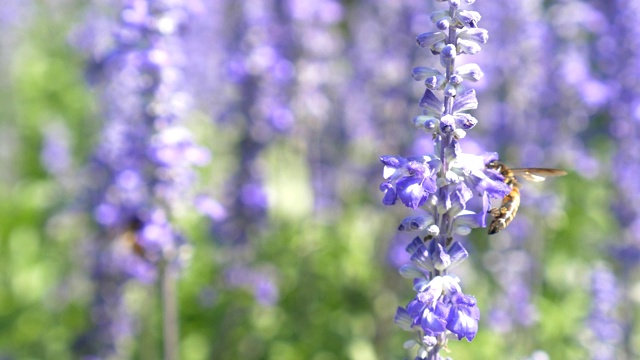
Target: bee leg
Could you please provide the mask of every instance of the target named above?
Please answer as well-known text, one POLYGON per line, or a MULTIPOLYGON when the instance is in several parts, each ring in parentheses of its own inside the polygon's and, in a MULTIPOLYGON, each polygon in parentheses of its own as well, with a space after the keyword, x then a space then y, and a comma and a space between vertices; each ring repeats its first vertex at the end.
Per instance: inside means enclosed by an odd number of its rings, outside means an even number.
POLYGON ((493 208, 488 211, 488 212, 491 216, 495 217, 501 214, 501 209, 499 208, 493 208))

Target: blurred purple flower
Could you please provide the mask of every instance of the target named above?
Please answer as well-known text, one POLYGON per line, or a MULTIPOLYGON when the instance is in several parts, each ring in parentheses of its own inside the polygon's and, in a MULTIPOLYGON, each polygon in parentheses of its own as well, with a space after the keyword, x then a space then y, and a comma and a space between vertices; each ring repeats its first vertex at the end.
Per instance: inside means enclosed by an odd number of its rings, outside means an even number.
POLYGON ((192 5, 189 1, 164 0, 160 1, 125 0, 119 8, 117 25, 102 17, 85 25, 96 35, 83 38, 82 44, 90 47, 83 49, 90 57, 89 74, 101 96, 104 121, 99 143, 88 170, 89 186, 87 204, 99 230, 93 243, 95 294, 94 313, 101 314, 83 340, 78 343, 78 353, 105 357, 126 357, 124 344, 135 332, 133 321, 122 299, 125 284, 133 279, 146 283, 154 282, 158 276, 158 264, 163 263, 170 267, 180 266, 184 259, 178 256, 187 244, 170 221, 175 206, 195 204, 189 193, 195 176, 193 167, 207 163, 210 159, 207 150, 195 144, 191 132, 180 124, 191 102, 189 95, 184 91, 182 35, 187 25, 192 5), (106 29, 113 37, 104 42, 106 29), (120 330, 125 322, 129 331, 120 330))
POLYGON ((72 166, 70 136, 68 128, 66 128, 64 124, 57 122, 53 122, 46 125, 44 131, 44 137, 41 155, 41 162, 45 169, 51 174, 55 176, 61 176, 70 171, 72 166))
POLYGON ((640 49, 637 45, 640 34, 638 27, 631 22, 640 15, 640 3, 616 0, 611 2, 595 1, 591 3, 597 13, 597 39, 591 48, 594 61, 589 67, 596 69, 608 88, 609 102, 602 107, 599 116, 610 119, 609 131, 613 139, 614 156, 603 173, 612 174, 611 182, 616 188, 618 195, 612 200, 611 209, 620 227, 619 242, 608 245, 605 250, 611 255, 617 273, 604 267, 595 269, 592 275, 592 311, 587 321, 593 333, 594 341, 585 343, 595 359, 635 358, 633 339, 637 328, 635 318, 619 315, 635 306, 636 302, 630 292, 636 282, 632 277, 640 262, 640 186, 637 179, 640 168, 640 155, 638 141, 640 130, 640 88, 637 80, 640 75, 640 49))
POLYGON ((585 341, 585 345, 591 354, 591 358, 600 360, 617 359, 621 358, 621 351, 624 347, 625 325, 619 317, 619 308, 624 300, 618 282, 614 273, 608 269, 601 267, 595 269, 591 274, 591 290, 592 304, 590 313, 586 321, 591 332, 589 338, 585 341))
MULTIPOLYGON (((520 329, 532 326, 538 319, 538 313, 533 302, 533 296, 531 288, 532 276, 536 272, 537 260, 519 244, 509 242, 493 245, 484 256, 483 262, 488 271, 492 274, 498 286, 499 290, 491 303, 487 318, 492 329, 500 333, 514 333, 520 329)), ((529 231, 529 227, 523 228, 523 223, 527 223, 526 219, 518 223, 510 225, 511 233, 518 234, 525 234, 529 231)))
POLYGON ((265 306, 272 306, 276 304, 279 299, 279 290, 276 281, 275 272, 273 268, 269 268, 264 266, 260 267, 249 267, 237 264, 226 269, 225 276, 227 285, 232 288, 241 288, 246 290, 253 294, 257 302, 265 306))

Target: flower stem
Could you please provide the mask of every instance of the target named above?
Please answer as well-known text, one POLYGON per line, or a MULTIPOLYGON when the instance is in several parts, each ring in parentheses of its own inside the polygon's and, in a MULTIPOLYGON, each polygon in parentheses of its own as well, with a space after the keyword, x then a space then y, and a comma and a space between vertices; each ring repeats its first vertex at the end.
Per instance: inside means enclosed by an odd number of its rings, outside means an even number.
POLYGON ((179 360, 179 336, 178 315, 177 286, 177 280, 175 272, 171 264, 163 263, 161 267, 161 290, 163 318, 162 322, 163 328, 163 338, 164 360, 179 360))

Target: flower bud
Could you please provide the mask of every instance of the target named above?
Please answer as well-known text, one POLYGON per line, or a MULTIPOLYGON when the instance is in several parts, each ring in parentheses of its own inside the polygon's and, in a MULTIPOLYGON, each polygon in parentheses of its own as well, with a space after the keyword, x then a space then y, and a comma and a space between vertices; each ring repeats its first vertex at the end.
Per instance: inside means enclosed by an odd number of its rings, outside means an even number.
POLYGON ((412 77, 417 81, 418 81, 439 75, 442 75, 440 71, 436 69, 428 67, 416 67, 412 69, 412 77))
POLYGON ((440 128, 443 133, 448 133, 454 131, 455 119, 452 115, 443 115, 440 121, 440 128))
POLYGON ((439 232, 440 230, 438 226, 434 224, 435 225, 431 225, 426 229, 428 235, 434 237, 439 235, 439 232))
POLYGON ((485 44, 488 40, 488 32, 486 29, 476 28, 469 28, 471 29, 466 29, 458 33, 458 39, 469 40, 481 44, 479 43, 485 44))
POLYGON ((477 28, 477 23, 481 20, 481 16, 478 12, 474 11, 464 10, 460 10, 456 12, 456 16, 457 20, 469 27, 472 28, 477 28))
POLYGON ((468 130, 472 128, 477 124, 478 120, 470 114, 458 112, 454 114, 455 119, 456 123, 456 127, 461 129, 468 130))
POLYGON ((418 36, 416 40, 419 46, 425 48, 430 47, 433 45, 446 39, 446 34, 440 30, 435 32, 431 32, 423 33, 418 36))
POLYGON ((440 54, 445 46, 447 45, 444 40, 441 41, 436 43, 430 47, 432 54, 436 55, 440 54))
POLYGON ((457 54, 456 51, 455 46, 452 44, 446 44, 448 45, 444 46, 441 52, 442 53, 442 57, 449 60, 455 59, 457 54))
POLYGON ((453 75, 452 75, 449 81, 449 83, 456 86, 461 84, 463 82, 463 78, 461 75, 455 74, 453 75))
POLYGON ((430 14, 430 21, 435 24, 444 19, 451 21, 450 13, 448 9, 444 10, 436 11, 430 14))
POLYGON ((448 29, 450 23, 448 19, 442 19, 436 23, 436 26, 439 30, 444 31, 448 29))
POLYGON ((457 93, 457 91, 456 86, 450 83, 449 83, 445 86, 444 91, 444 95, 450 97, 455 97, 457 93))
POLYGON ((470 55, 474 55, 480 52, 481 50, 481 46, 477 43, 472 41, 461 39, 459 39, 457 48, 460 53, 468 54, 470 55))
POLYGON ((453 73, 462 77, 467 80, 475 82, 481 79, 484 74, 481 69, 477 64, 473 63, 463 65, 459 66, 453 73))
POLYGON ((439 121, 438 119, 432 116, 425 115, 422 115, 415 117, 413 121, 415 127, 418 128, 422 128, 426 130, 431 131, 435 129, 438 125, 439 121))

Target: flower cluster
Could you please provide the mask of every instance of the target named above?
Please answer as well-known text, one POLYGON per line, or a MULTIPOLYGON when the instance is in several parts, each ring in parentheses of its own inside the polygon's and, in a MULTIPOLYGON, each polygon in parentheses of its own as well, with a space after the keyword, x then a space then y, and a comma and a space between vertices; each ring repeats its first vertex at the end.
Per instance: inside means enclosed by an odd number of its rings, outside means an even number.
POLYGON ((624 301, 623 296, 618 280, 613 272, 602 265, 593 270, 590 277, 592 301, 592 306, 586 322, 592 333, 585 344, 594 359, 613 359, 620 358, 620 350, 624 348, 623 342, 625 335, 625 324, 619 319, 618 312, 622 301, 624 301))
MULTIPOLYGON (((108 22, 108 33, 113 34, 109 45, 93 51, 89 73, 102 97, 104 121, 100 142, 93 156, 89 171, 88 207, 98 228, 98 233, 92 245, 94 254, 93 275, 96 285, 93 315, 94 328, 77 344, 79 352, 108 357, 126 357, 122 349, 134 329, 123 299, 124 285, 132 279, 148 283, 156 280, 161 269, 181 264, 186 243, 172 222, 173 210, 184 201, 191 202, 190 190, 195 174, 192 166, 207 163, 209 152, 196 144, 191 133, 181 122, 189 106, 190 98, 183 90, 181 36, 190 14, 188 1, 165 0, 161 1, 127 0, 118 8, 118 23, 108 22)), ((104 36, 105 29, 98 29, 98 36, 104 36)))
POLYGON ((144 280, 147 275, 154 277, 153 265, 172 256, 182 244, 182 239, 170 223, 170 209, 184 200, 194 177, 193 166, 207 163, 209 155, 206 150, 196 145, 189 130, 180 123, 188 108, 189 96, 180 89, 182 81, 180 35, 188 17, 188 9, 185 4, 173 1, 126 1, 119 13, 119 24, 113 28, 114 37, 112 48, 97 57, 92 71, 98 79, 104 103, 105 123, 100 144, 93 158, 92 169, 92 212, 97 223, 108 232, 122 233, 134 232, 139 265, 129 269, 130 274, 144 280), (144 274, 135 270, 141 267, 150 267, 144 274))
POLYGON ((637 270, 640 264, 640 185, 637 179, 640 168, 640 149, 637 139, 640 132, 640 115, 638 104, 640 97, 640 89, 632 79, 636 79, 640 73, 640 48, 635 45, 640 35, 640 29, 629 22, 640 14, 640 5, 636 2, 626 2, 618 0, 604 6, 598 6, 607 26, 602 29, 601 38, 596 44, 605 41, 616 41, 620 39, 635 39, 631 42, 623 42, 608 54, 597 53, 598 67, 610 85, 607 91, 610 100, 606 105, 604 117, 610 118, 609 131, 615 145, 614 154, 606 173, 610 171, 617 195, 613 197, 611 212, 615 217, 620 227, 619 240, 607 249, 611 257, 615 272, 606 268, 596 268, 592 275, 592 309, 587 322, 593 333, 592 341, 587 343, 593 358, 603 359, 632 358, 638 357, 634 342, 637 325, 633 310, 637 305, 634 288, 636 283, 637 270))
POLYGON ((477 331, 477 323, 480 314, 474 297, 463 293, 459 284, 460 280, 455 276, 446 274, 447 270, 455 266, 468 257, 468 253, 459 242, 455 242, 446 250, 438 241, 431 239, 425 244, 422 238, 416 237, 406 249, 411 255, 412 264, 403 266, 400 271, 403 276, 414 279, 414 289, 417 293, 416 297, 404 308, 399 308, 396 315, 396 322, 406 331, 418 331, 422 336, 422 343, 433 346, 438 345, 438 338, 448 330, 460 339, 465 338, 470 341, 474 338, 477 331))
MULTIPOLYGON (((477 119, 466 112, 477 107, 476 91, 466 88, 466 83, 478 81, 484 75, 476 63, 455 67, 455 59, 460 54, 476 54, 488 39, 487 30, 476 27, 481 17, 478 12, 460 9, 461 0, 449 0, 449 9, 435 12, 429 17, 439 30, 422 34, 417 37, 418 45, 439 56, 444 71, 427 67, 418 67, 413 70, 414 79, 425 82, 426 90, 419 103, 424 112, 413 120, 415 126, 432 134, 434 154, 405 158, 398 156, 384 156, 379 159, 384 165, 383 176, 385 180, 379 187, 384 194, 383 203, 392 206, 398 200, 407 207, 421 212, 402 221, 399 227, 400 231, 422 231, 426 236, 417 236, 405 250, 411 255, 412 264, 401 267, 402 276, 414 279, 414 289, 418 294, 406 307, 397 309, 396 321, 403 329, 417 334, 417 340, 408 341, 407 346, 419 346, 418 359, 438 359, 440 350, 447 347, 447 333, 471 341, 476 335, 480 314, 474 297, 464 293, 457 277, 448 272, 468 256, 462 244, 454 240, 454 235, 467 235, 473 228, 486 226, 485 216, 490 205, 490 198, 502 198, 511 190, 500 173, 486 167, 488 163, 497 160, 497 154, 474 155, 461 152, 461 140, 477 123, 477 119), (483 200, 479 211, 472 211, 474 198, 483 200), (436 90, 443 93, 442 101, 436 94, 436 90)), ((470 5, 475 0, 465 0, 470 5)))

